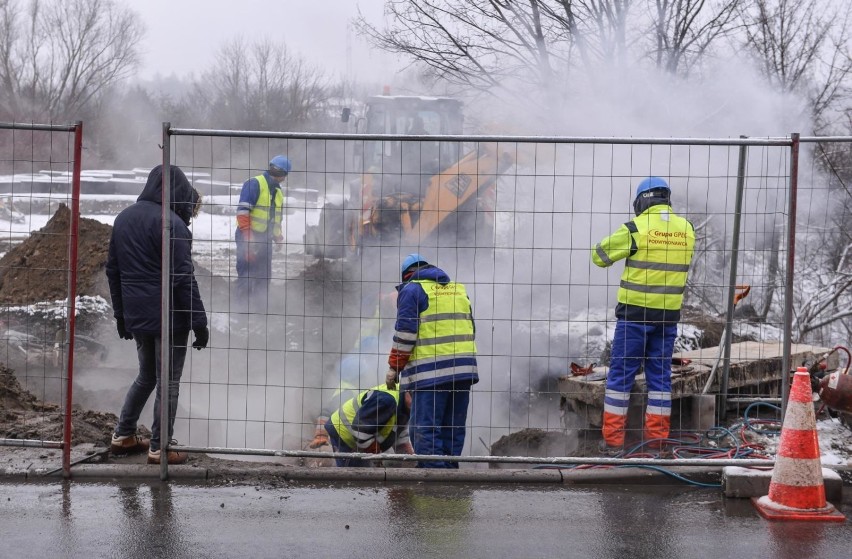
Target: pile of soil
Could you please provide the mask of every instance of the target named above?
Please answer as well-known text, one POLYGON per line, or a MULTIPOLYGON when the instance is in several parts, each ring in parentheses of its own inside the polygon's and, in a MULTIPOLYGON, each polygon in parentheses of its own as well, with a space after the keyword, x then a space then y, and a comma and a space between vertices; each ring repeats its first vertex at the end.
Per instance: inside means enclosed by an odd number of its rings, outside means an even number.
MULTIPOLYGON (((33 394, 23 389, 13 373, 4 366, 0 364, 0 438, 17 439, 29 439, 51 441, 61 441, 63 436, 63 415, 58 405, 40 402, 33 394)), ((112 431, 117 423, 116 414, 72 409, 72 444, 91 443, 99 445, 108 445, 112 431)))
MULTIPOLYGON (((68 248, 71 211, 66 205, 60 204, 59 208, 43 228, 34 232, 23 242, 13 248, 0 259, 0 305, 27 305, 40 302, 61 300, 67 298, 68 264, 68 248)), ((94 220, 80 217, 78 243, 78 264, 77 295, 99 295, 109 302, 109 291, 104 272, 112 227, 94 220)))
POLYGON ((578 447, 578 440, 576 436, 562 431, 549 431, 533 428, 527 428, 502 437, 491 446, 490 450, 492 456, 520 456, 543 457, 571 456, 575 455, 578 447))

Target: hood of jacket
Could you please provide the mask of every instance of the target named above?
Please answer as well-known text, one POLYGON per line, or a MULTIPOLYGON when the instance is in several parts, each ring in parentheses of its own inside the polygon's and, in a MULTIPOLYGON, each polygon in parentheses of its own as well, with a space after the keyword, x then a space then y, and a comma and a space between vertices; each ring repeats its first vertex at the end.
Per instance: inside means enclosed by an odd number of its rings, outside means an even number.
POLYGON ((426 265, 414 271, 414 273, 403 283, 398 286, 397 289, 401 289, 406 284, 414 280, 429 280, 434 281, 442 285, 444 285, 450 282, 450 278, 446 272, 436 266, 430 265, 426 265))
MULTIPOLYGON (((176 213, 188 226, 193 214, 193 210, 198 200, 199 196, 181 169, 176 166, 170 166, 170 209, 176 213)), ((162 165, 158 165, 150 171, 145 187, 136 201, 147 201, 162 204, 162 192, 163 170, 162 165)))

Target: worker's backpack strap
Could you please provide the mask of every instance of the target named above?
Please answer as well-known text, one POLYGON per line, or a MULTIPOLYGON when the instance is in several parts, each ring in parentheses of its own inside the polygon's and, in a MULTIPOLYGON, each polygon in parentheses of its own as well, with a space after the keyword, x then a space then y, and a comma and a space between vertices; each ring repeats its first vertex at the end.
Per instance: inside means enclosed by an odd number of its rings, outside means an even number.
POLYGON ((624 225, 628 230, 631 234, 631 241, 630 256, 632 256, 638 251, 638 247, 635 239, 632 235, 638 233, 638 228, 634 221, 629 221, 624 223, 624 225))

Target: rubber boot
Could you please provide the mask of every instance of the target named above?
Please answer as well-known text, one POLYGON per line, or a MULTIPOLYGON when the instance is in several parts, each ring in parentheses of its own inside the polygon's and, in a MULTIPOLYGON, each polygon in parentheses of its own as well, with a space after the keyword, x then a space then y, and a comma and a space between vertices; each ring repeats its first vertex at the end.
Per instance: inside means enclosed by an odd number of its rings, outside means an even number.
MULTIPOLYGON (((658 439, 668 439, 670 431, 671 417, 657 414, 645 414, 645 421, 644 436, 646 441, 658 439)), ((652 448, 659 448, 661 442, 657 441, 655 445, 651 445, 652 448)))
POLYGON ((602 427, 603 439, 608 447, 621 449, 624 446, 627 415, 619 415, 605 411, 603 414, 603 425, 602 427))

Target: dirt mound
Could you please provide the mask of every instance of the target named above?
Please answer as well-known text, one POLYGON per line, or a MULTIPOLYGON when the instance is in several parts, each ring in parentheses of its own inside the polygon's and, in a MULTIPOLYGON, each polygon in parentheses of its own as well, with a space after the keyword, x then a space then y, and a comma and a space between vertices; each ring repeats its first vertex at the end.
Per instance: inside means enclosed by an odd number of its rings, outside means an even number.
MULTIPOLYGON (((33 394, 23 389, 13 373, 0 364, 0 438, 60 441, 63 436, 63 416, 59 405, 41 403, 33 394)), ((72 444, 89 443, 107 445, 117 421, 115 414, 72 409, 72 444)))
MULTIPOLYGON (((66 205, 60 204, 59 208, 43 228, 32 233, 25 241, 13 248, 0 259, 0 305, 27 305, 45 301, 53 301, 65 299, 67 295, 68 246, 71 211, 66 205)), ((88 218, 80 218, 78 237, 78 270, 77 289, 78 295, 99 295, 109 301, 109 293, 103 270, 106 262, 111 230, 110 226, 88 218)))
POLYGON ((542 457, 573 456, 579 444, 576 436, 562 431, 549 431, 532 428, 527 428, 502 437, 491 446, 491 456, 521 456, 542 457))

